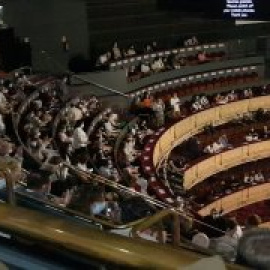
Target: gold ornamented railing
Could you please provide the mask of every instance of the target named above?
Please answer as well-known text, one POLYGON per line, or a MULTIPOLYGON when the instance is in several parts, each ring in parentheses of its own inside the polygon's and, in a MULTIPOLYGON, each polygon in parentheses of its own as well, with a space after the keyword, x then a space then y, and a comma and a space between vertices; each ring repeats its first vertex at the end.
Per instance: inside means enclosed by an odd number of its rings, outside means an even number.
POLYGON ((218 209, 223 209, 225 215, 226 214, 245 206, 253 204, 257 202, 266 200, 270 199, 270 183, 266 183, 264 184, 259 185, 252 187, 250 187, 223 197, 208 205, 204 207, 200 210, 198 212, 201 216, 205 216, 208 215, 213 208, 218 209))
POLYGON ((221 153, 210 157, 199 162, 188 168, 184 173, 184 180, 183 184, 186 190, 191 188, 205 179, 217 173, 228 169, 251 161, 256 160, 262 159, 270 156, 270 142, 269 140, 263 141, 244 145, 221 153))
POLYGON ((197 134, 203 130, 203 128, 210 124, 216 126, 230 121, 236 118, 237 115, 242 115, 249 112, 253 112, 261 108, 268 110, 270 109, 270 96, 262 96, 254 98, 242 100, 214 107, 200 112, 192 115, 180 121, 174 125, 164 132, 156 143, 154 147, 153 154, 153 165, 156 169, 162 161, 166 158, 173 148, 181 143, 185 140, 197 134))

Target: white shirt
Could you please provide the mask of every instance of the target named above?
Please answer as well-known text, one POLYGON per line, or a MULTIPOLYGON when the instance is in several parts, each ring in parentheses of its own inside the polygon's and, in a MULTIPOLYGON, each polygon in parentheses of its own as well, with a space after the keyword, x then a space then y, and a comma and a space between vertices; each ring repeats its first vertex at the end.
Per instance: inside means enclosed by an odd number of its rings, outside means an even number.
POLYGON ((150 67, 148 65, 142 64, 141 67, 141 71, 142 73, 146 73, 150 72, 150 67))
POLYGON ((177 97, 172 97, 170 100, 170 104, 173 108, 174 112, 180 112, 180 104, 181 102, 179 98, 177 97))
POLYGON ((87 146, 88 138, 86 133, 81 127, 77 127, 74 132, 73 137, 73 145, 74 149, 79 149, 77 148, 85 147, 87 146))

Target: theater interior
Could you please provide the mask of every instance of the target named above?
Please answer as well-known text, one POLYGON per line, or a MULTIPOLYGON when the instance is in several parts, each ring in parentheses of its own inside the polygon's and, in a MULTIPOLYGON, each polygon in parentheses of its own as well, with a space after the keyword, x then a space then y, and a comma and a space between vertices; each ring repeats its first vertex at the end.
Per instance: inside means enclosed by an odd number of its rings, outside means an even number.
POLYGON ((54 270, 67 269, 203 269, 270 269, 270 95, 270 3, 265 0, 177 0, 0 0, 0 269, 54 270))

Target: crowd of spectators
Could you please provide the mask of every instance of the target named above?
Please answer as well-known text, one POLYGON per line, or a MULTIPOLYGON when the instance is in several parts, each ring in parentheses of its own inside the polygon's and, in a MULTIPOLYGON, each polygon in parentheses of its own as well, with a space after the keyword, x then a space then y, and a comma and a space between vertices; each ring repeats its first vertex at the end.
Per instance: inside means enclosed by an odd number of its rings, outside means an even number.
MULTIPOLYGON (((170 121, 175 121, 208 108, 247 98, 268 94, 269 86, 248 88, 210 95, 203 94, 194 96, 189 99, 182 99, 175 93, 167 99, 161 97, 157 98, 148 91, 136 96, 130 110, 138 119, 130 126, 124 121, 124 117, 110 108, 104 108, 101 102, 94 96, 73 99, 69 101, 63 97, 63 80, 38 78, 15 73, 13 77, 0 81, 0 150, 2 156, 15 157, 28 171, 25 186, 18 186, 16 190, 31 198, 48 202, 64 207, 74 209, 91 216, 106 218, 116 223, 127 222, 153 214, 158 210, 143 199, 143 196, 156 196, 157 192, 164 193, 161 187, 172 194, 173 199, 168 206, 174 206, 183 211, 187 198, 185 192, 182 188, 179 193, 171 189, 169 172, 177 177, 183 174, 189 163, 204 155, 218 153, 236 145, 233 140, 227 133, 210 137, 207 144, 200 139, 201 134, 180 146, 181 154, 175 159, 168 160, 165 174, 147 176, 141 168, 142 158, 141 154, 145 145, 158 128, 166 126, 170 121), (30 155, 40 163, 39 169, 34 170, 29 161, 30 155), (13 130, 11 117, 19 117, 18 130, 13 130), (115 188, 119 184, 131 189, 128 195, 123 190, 115 188), (17 131, 24 149, 17 143, 15 135, 17 131), (119 137, 121 137, 119 152, 114 151, 119 137), (130 196, 132 190, 143 195, 138 197, 130 196), (105 177, 112 185, 108 186, 102 182, 105 177), (22 107, 21 115, 11 115, 22 107), (54 127, 57 116, 60 122, 54 127), (188 151, 183 150, 183 146, 187 147, 188 151), (97 123, 93 128, 92 122, 97 123), (72 166, 79 170, 74 170, 72 166)), ((214 212, 202 221, 215 228, 209 231, 209 227, 201 228, 195 224, 188 229, 184 228, 183 235, 201 248, 210 248, 222 254, 229 260, 235 260, 237 244, 243 233, 236 221, 224 217, 214 212)), ((253 121, 249 127, 249 131, 241 135, 242 141, 251 142, 269 138, 269 127, 265 123, 260 130, 253 128, 253 121)), ((263 170, 252 170, 244 175, 242 180, 236 180, 248 185, 262 183, 268 178, 263 170)), ((116 43, 109 55, 115 59, 138 54, 132 45, 123 54, 116 43)), ((148 68, 158 72, 166 68, 164 59, 158 58, 148 68)), ((240 124, 255 119, 255 113, 236 120, 240 124)), ((155 43, 146 47, 147 52, 159 50, 155 43)), ((209 61, 202 51, 198 56, 200 62, 209 61)), ((216 134, 218 128, 210 127, 204 132, 216 134)), ((193 46, 197 43, 193 38, 186 46, 193 46)), ((220 188, 229 189, 219 183, 220 188)), ((216 186, 208 185, 217 191, 216 186)))
MULTIPOLYGON (((224 58, 225 54, 224 52, 218 52, 208 53, 202 50, 197 52, 193 55, 188 55, 172 50, 170 53, 163 56, 157 56, 153 59, 149 60, 142 60, 138 63, 132 65, 126 68, 127 77, 129 81, 134 81, 144 77, 150 76, 152 74, 175 69, 179 69, 185 66, 187 66, 206 63, 224 58)), ((117 42, 114 43, 112 49, 98 57, 97 66, 106 67, 112 61, 118 61, 122 59, 126 59, 132 57, 142 54, 156 53, 164 49, 157 45, 155 41, 150 44, 144 46, 143 50, 135 49, 135 45, 131 45, 125 49, 120 49, 117 42)), ((198 45, 199 43, 195 36, 183 42, 185 47, 193 47, 198 45)))

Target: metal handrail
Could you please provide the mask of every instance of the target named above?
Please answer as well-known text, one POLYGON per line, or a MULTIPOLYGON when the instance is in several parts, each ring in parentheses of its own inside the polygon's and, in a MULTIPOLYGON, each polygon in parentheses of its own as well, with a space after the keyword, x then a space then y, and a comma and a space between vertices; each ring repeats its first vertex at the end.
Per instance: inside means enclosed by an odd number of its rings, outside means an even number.
POLYGON ((172 206, 172 205, 166 203, 153 198, 151 196, 138 192, 120 184, 112 181, 101 176, 97 175, 93 173, 86 172, 67 163, 63 163, 64 167, 65 166, 74 172, 86 182, 86 183, 93 182, 93 181, 113 188, 124 194, 127 194, 131 196, 136 196, 141 198, 152 205, 153 206, 157 207, 160 209, 171 209, 180 216, 184 218, 190 218, 195 222, 199 224, 212 229, 216 231, 221 233, 225 233, 225 231, 210 225, 206 223, 195 218, 187 211, 185 212, 172 206))

